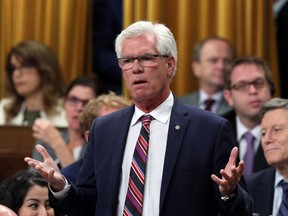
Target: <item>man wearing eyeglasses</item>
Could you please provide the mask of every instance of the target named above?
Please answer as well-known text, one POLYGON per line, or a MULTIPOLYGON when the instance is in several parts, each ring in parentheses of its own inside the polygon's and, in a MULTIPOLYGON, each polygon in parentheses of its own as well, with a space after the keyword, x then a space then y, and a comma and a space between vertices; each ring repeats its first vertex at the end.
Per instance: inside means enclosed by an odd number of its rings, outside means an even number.
POLYGON ((244 174, 250 174, 268 167, 268 166, 261 147, 261 131, 259 115, 259 111, 262 105, 270 99, 274 92, 274 87, 270 70, 265 62, 261 59, 255 56, 244 56, 246 57, 241 57, 235 60, 232 65, 230 70, 224 75, 224 84, 225 86, 224 95, 230 106, 234 108, 234 110, 227 112, 222 116, 231 122, 235 138, 239 148, 239 158, 245 161, 244 174))
POLYGON ((45 159, 43 163, 27 157, 25 161, 31 166, 35 168, 49 181, 51 190, 50 196, 51 204, 56 205, 68 215, 123 216, 173 216, 177 215, 218 216, 244 216, 252 215, 252 200, 247 191, 242 174, 244 167, 244 161, 238 161, 238 150, 234 145, 229 122, 217 115, 180 103, 170 90, 170 84, 176 72, 177 58, 177 46, 172 32, 163 24, 146 21, 138 21, 123 30, 116 39, 116 51, 124 80, 134 105, 96 119, 89 131, 89 143, 77 181, 76 186, 64 179, 45 150, 40 146, 36 146, 45 159))

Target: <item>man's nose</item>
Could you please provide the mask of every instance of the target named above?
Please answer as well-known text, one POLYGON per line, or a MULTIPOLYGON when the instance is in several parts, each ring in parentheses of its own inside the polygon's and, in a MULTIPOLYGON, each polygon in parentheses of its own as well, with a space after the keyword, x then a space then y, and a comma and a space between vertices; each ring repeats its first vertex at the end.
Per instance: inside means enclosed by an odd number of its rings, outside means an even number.
POLYGON ((143 71, 143 68, 140 63, 138 59, 135 59, 133 62, 133 68, 132 66, 133 73, 139 73, 143 71))

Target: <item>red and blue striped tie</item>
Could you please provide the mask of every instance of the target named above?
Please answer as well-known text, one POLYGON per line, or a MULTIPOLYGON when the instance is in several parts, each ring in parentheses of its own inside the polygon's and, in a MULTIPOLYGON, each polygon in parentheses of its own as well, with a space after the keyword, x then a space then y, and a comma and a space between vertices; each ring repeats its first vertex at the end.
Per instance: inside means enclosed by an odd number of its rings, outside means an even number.
POLYGON ((136 144, 131 165, 129 181, 128 187, 123 214, 125 216, 141 216, 142 212, 144 193, 145 174, 148 150, 149 143, 150 123, 154 118, 149 115, 145 115, 140 118, 142 125, 141 130, 136 144))

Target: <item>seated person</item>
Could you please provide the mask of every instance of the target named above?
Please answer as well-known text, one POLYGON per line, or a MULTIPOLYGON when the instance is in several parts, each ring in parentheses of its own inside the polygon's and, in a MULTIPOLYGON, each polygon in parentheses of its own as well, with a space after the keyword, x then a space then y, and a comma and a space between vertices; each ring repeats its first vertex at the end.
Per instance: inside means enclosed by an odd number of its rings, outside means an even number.
POLYGON ((245 162, 245 166, 243 174, 250 174, 269 167, 264 156, 263 150, 261 147, 261 128, 259 116, 259 111, 262 105, 269 100, 270 100, 274 92, 274 86, 271 72, 266 62, 262 59, 256 56, 243 56, 236 59, 231 66, 230 70, 225 73, 224 80, 225 89, 224 90, 224 96, 232 108, 234 109, 222 115, 226 119, 231 123, 233 135, 236 143, 239 148, 239 158, 245 162))
POLYGON ((18 216, 45 215, 51 216, 62 215, 61 213, 56 213, 53 208, 51 208, 49 204, 48 193, 48 184, 46 180, 38 173, 33 171, 24 170, 20 171, 5 179, 0 183, 0 204, 5 206, 9 208, 15 212, 18 216))
MULTIPOLYGON (((132 105, 132 101, 129 100, 121 96, 119 96, 112 92, 108 94, 103 94, 92 100, 87 104, 81 113, 79 117, 80 130, 81 134, 85 139, 88 143, 88 136, 89 130, 94 120, 99 117, 129 106, 132 105)), ((83 161, 81 157, 81 159, 66 167, 60 170, 62 174, 72 182, 76 184, 77 177, 83 161)))
POLYGON ((261 127, 262 127, 261 131, 262 135, 261 142, 265 157, 268 163, 271 167, 255 173, 245 176, 247 185, 249 192, 253 199, 253 211, 255 215, 262 215, 266 216, 271 215, 284 216, 288 214, 288 99, 274 98, 267 102, 261 107, 260 111, 261 127))
MULTIPOLYGON (((56 128, 48 121, 43 119, 37 119, 32 127, 33 131, 33 136, 37 139, 36 143, 44 146, 48 152, 51 157, 57 162, 60 167, 64 167, 83 157, 86 147, 86 143, 81 135, 79 125, 79 121, 78 119, 81 112, 85 105, 93 98, 97 97, 97 88, 95 80, 89 77, 80 76, 71 82, 66 91, 64 102, 64 108, 66 112, 66 116, 68 124, 68 129, 61 132, 56 128)), ((32 157, 37 160, 43 160, 42 156, 34 148, 32 157)))
POLYGON ((19 125, 32 125, 37 118, 43 118, 49 120, 51 124, 57 127, 66 127, 67 123, 64 110, 63 109, 63 98, 65 90, 65 84, 61 75, 60 67, 57 58, 47 46, 35 41, 23 41, 11 49, 7 56, 6 63, 7 88, 8 96, 0 101, 0 125, 6 124, 19 125))

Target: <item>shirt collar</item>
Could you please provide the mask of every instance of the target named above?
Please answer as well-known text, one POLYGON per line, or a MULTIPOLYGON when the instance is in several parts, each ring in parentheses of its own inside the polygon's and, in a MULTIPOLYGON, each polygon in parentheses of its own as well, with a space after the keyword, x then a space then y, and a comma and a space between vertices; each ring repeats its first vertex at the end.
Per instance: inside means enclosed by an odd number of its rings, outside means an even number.
POLYGON ((150 114, 152 116, 158 121, 164 124, 169 120, 172 109, 174 102, 174 98, 172 93, 170 90, 170 93, 166 100, 156 108, 152 111, 149 113, 145 113, 137 107, 135 105, 135 110, 134 114, 132 118, 131 125, 135 125, 138 121, 140 117, 146 114, 150 114))
POLYGON ((275 174, 275 178, 274 187, 275 189, 277 186, 281 186, 278 184, 283 180, 287 182, 288 182, 287 180, 285 180, 283 176, 276 170, 275 174))
POLYGON ((258 125, 251 130, 250 130, 244 125, 243 125, 238 116, 236 116, 236 120, 237 134, 237 141, 240 142, 243 137, 244 134, 249 131, 254 137, 254 139, 255 139, 260 142, 261 136, 261 127, 262 126, 258 125))
POLYGON ((219 91, 214 94, 211 96, 210 96, 205 92, 202 90, 200 90, 199 95, 200 97, 199 102, 200 100, 200 105, 204 103, 205 100, 209 98, 214 99, 216 103, 221 100, 221 99, 223 96, 223 91, 219 91))

